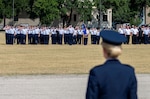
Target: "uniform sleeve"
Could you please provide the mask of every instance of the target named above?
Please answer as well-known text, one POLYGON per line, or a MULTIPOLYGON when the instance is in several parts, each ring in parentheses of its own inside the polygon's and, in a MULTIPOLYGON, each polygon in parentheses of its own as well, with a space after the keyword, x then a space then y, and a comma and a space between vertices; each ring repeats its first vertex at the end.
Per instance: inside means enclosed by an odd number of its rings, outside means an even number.
POLYGON ((86 99, 98 99, 98 95, 99 97, 98 92, 99 94, 98 82, 95 74, 93 70, 91 70, 89 76, 87 88, 86 95, 86 99))
POLYGON ((130 82, 131 80, 130 84, 129 95, 128 94, 129 98, 127 99, 137 99, 137 81, 134 71, 134 69, 132 75, 130 82))

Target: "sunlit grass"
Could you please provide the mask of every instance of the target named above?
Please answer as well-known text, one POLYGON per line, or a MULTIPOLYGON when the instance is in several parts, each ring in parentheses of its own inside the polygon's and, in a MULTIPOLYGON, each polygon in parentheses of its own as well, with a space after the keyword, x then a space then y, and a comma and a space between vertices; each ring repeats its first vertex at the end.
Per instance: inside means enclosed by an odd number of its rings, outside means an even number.
MULTIPOLYGON (((82 45, 71 45, 73 46, 65 45, 50 45, 52 44, 46 45, 5 45, 5 37, 4 33, 0 33, 0 75, 8 75, 23 74, 21 75, 28 74, 83 74, 88 73, 90 69, 94 67, 96 65, 104 63, 105 59, 103 57, 102 49, 100 45, 90 45, 90 44, 86 46, 82 45)), ((150 45, 123 45, 123 52, 121 56, 119 58, 122 63, 126 63, 132 65, 137 73, 150 73, 150 45)))

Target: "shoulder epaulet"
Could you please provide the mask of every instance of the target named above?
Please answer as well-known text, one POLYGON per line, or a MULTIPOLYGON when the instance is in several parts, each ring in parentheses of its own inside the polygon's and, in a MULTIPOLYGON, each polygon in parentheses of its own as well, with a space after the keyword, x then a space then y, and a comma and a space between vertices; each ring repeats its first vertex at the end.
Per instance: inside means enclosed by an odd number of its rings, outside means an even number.
POLYGON ((99 65, 97 65, 92 68, 93 69, 99 68, 103 66, 103 64, 99 65))
POLYGON ((131 65, 125 64, 123 64, 124 66, 134 69, 131 65))

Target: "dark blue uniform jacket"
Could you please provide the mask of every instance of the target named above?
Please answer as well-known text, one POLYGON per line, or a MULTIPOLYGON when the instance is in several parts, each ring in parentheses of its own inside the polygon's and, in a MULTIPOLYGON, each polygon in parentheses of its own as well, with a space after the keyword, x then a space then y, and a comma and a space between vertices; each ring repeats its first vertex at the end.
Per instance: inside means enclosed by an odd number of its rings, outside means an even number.
POLYGON ((133 69, 131 66, 120 63, 120 61, 116 59, 110 59, 112 60, 108 60, 102 65, 97 66, 92 69, 91 70, 89 75, 88 86, 87 85, 86 99, 137 99, 137 82, 134 71, 134 67, 133 69))

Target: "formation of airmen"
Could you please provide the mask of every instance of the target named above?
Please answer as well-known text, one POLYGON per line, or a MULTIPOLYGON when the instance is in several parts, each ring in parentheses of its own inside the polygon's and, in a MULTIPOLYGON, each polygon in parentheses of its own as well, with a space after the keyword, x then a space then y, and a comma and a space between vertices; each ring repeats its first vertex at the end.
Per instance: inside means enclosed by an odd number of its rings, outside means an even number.
MULTIPOLYGON (((88 45, 88 39, 90 34, 91 36, 91 44, 100 44, 100 31, 102 31, 98 28, 87 28, 85 29, 79 26, 73 27, 71 24, 70 26, 62 28, 63 27, 58 28, 54 27, 48 28, 50 27, 44 27, 28 26, 30 27, 20 26, 13 27, 11 26, 5 26, 4 28, 6 36, 6 44, 50 44, 48 43, 55 44, 61 44, 59 45, 66 44, 71 45, 78 44, 88 45)), ((142 25, 141 27, 133 26, 135 25, 129 26, 130 25, 122 26, 122 24, 118 30, 118 31, 120 34, 126 36, 127 40, 125 44, 129 44, 130 40, 130 37, 132 37, 131 39, 132 44, 150 44, 150 27, 147 25, 142 25)))
POLYGON ((143 25, 140 27, 139 27, 132 25, 131 27, 128 25, 124 26, 120 26, 120 29, 119 27, 118 32, 122 35, 126 36, 127 40, 128 41, 124 44, 129 44, 130 40, 130 37, 132 37, 131 40, 132 44, 143 44, 141 43, 146 44, 150 44, 150 27, 147 25, 143 25))
POLYGON ((6 44, 40 44, 49 44, 51 41, 51 44, 66 44, 70 45, 77 44, 82 44, 87 45, 88 43, 88 35, 91 34, 91 44, 99 44, 100 38, 100 29, 96 28, 88 29, 90 28, 84 29, 81 27, 77 26, 74 28, 71 24, 70 26, 62 28, 63 27, 58 28, 52 27, 51 28, 47 27, 43 27, 29 26, 31 27, 18 26, 14 27, 10 26, 5 26, 3 29, 5 30, 6 38, 6 44))

